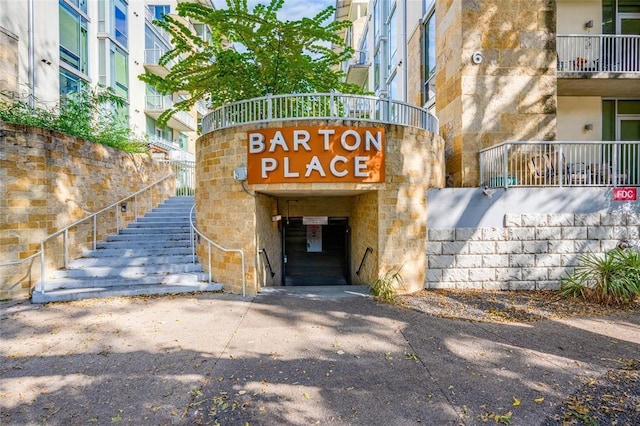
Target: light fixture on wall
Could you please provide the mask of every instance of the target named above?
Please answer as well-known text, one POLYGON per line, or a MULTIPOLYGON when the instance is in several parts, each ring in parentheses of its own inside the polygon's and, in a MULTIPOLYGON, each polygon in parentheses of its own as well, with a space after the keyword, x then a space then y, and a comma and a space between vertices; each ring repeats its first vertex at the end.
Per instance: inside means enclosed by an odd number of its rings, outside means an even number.
POLYGON ((593 28, 594 24, 593 20, 590 20, 585 23, 585 28, 593 28))
POLYGON ((594 124, 589 123, 587 124, 585 124, 584 129, 586 131, 592 131, 594 126, 592 125, 594 124))
POLYGON ((127 204, 125 203, 121 203, 120 210, 120 211, 124 213, 125 212, 127 212, 127 204))

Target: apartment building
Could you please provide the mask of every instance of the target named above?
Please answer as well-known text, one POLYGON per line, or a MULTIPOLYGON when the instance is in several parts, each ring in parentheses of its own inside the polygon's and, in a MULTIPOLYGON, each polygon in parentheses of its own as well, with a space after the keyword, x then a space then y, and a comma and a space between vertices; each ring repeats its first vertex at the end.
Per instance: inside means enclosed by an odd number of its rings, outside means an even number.
MULTIPOLYGON (((207 111, 206 105, 200 101, 192 111, 175 113, 164 128, 157 123, 158 117, 185 94, 163 95, 137 78, 146 71, 166 76, 172 64, 160 65, 160 57, 171 48, 171 37, 152 22, 176 11, 177 0, 23 0, 0 0, 0 27, 18 40, 18 96, 23 99, 34 99, 40 104, 52 106, 67 94, 77 90, 80 84, 109 86, 128 103, 123 113, 134 133, 147 139, 154 150, 167 153, 171 158, 192 160, 197 136, 198 124, 207 111)), ((192 23, 185 20, 184 24, 191 27, 206 38, 209 30, 202 24, 192 23)), ((209 0, 206 5, 214 6, 209 0)))
MULTIPOLYGON (((607 176, 617 173, 628 184, 638 184, 640 163, 637 145, 623 148, 614 158, 610 148, 605 149, 586 144, 578 147, 577 142, 620 141, 640 141, 640 2, 633 0, 564 0, 552 1, 494 0, 481 2, 425 0, 341 0, 336 2, 336 19, 348 19, 354 23, 353 28, 341 34, 347 44, 356 49, 356 56, 343 65, 348 81, 359 84, 378 96, 385 96, 427 108, 439 118, 440 132, 446 142, 446 166, 449 185, 471 187, 490 183, 482 172, 480 152, 490 147, 509 142, 555 141, 576 143, 562 154, 563 174, 582 173, 590 179, 602 179, 603 174, 595 169, 607 166, 607 176), (615 161, 619 170, 611 170, 611 161, 615 161), (582 170, 571 170, 569 164, 576 164, 582 170)), ((513 165, 514 182, 522 183, 529 170, 525 165, 513 165)))

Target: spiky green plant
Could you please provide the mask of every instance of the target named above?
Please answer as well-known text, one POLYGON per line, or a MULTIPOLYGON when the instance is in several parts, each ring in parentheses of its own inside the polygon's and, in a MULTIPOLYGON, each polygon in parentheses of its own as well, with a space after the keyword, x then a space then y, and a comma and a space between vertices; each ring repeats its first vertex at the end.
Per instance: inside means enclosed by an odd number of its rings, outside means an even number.
POLYGON ((624 305, 633 302, 640 294, 640 251, 629 249, 615 249, 603 254, 587 253, 580 256, 580 264, 576 267, 574 272, 561 280, 561 286, 560 293, 565 296, 579 297, 591 301, 603 304, 618 305, 624 305))
POLYGON ((395 296, 399 288, 404 288, 404 281, 400 273, 401 268, 394 272, 392 268, 380 277, 379 277, 370 284, 370 291, 378 301, 386 303, 393 303, 395 300, 395 296))

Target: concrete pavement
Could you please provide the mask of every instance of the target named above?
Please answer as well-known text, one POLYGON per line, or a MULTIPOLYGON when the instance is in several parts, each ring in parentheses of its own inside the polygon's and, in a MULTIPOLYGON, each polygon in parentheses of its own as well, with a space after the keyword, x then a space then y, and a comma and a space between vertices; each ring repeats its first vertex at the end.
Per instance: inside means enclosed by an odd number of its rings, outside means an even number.
POLYGON ((444 319, 394 306, 377 304, 358 287, 326 289, 303 288, 290 292, 270 291, 251 299, 221 294, 202 294, 171 297, 91 300, 41 306, 23 302, 1 303, 0 425, 43 424, 234 424, 271 425, 281 424, 436 425, 473 425, 508 417, 514 425, 542 425, 562 400, 583 383, 619 366, 620 359, 637 357, 640 352, 640 317, 636 314, 614 317, 513 324, 477 323, 444 319))

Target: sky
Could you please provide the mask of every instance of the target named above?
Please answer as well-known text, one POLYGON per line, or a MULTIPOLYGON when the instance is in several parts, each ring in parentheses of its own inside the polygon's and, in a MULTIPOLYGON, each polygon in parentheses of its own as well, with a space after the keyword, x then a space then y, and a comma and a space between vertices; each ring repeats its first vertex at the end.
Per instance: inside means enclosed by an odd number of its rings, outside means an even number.
MULTIPOLYGON (((281 20, 297 20, 303 17, 312 17, 314 16, 328 6, 335 6, 335 0, 285 0, 284 6, 283 6, 278 15, 281 20)), ((249 7, 251 10, 254 5, 259 3, 266 4, 270 3, 270 0, 248 0, 249 7)), ((215 7, 226 8, 226 0, 214 0, 215 7)))

